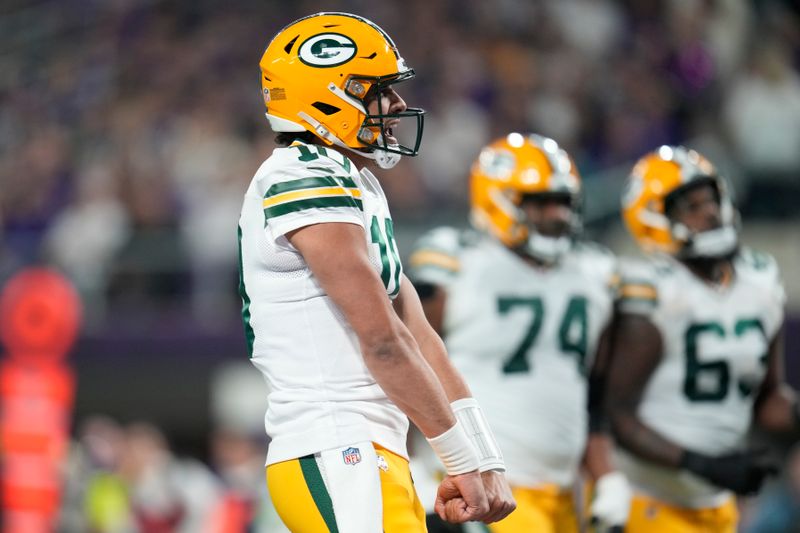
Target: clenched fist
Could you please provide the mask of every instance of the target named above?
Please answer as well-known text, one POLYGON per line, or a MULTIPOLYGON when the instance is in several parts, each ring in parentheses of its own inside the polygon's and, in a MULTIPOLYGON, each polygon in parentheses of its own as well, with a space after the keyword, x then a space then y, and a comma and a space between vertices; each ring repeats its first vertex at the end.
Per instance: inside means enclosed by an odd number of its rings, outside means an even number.
POLYGON ((481 520, 489 510, 489 504, 480 474, 477 470, 463 474, 445 477, 438 488, 434 509, 440 518, 450 523, 463 523, 468 521, 481 520))

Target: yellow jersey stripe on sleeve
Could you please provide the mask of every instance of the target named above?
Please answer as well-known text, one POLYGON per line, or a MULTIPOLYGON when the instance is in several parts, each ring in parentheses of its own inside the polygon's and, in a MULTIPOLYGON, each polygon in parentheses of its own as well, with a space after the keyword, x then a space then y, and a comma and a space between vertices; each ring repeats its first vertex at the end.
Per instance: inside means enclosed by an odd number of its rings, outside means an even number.
POLYGON ((655 301, 658 297, 657 290, 652 285, 634 284, 624 284, 620 290, 620 296, 624 299, 628 298, 635 299, 650 300, 655 301))
POLYGON ((460 263, 458 259, 444 253, 432 250, 420 250, 413 253, 410 258, 410 263, 413 268, 419 268, 427 266, 432 266, 444 269, 453 272, 458 272, 460 269, 460 263))
POLYGON ((349 196, 358 199, 361 197, 361 191, 356 188, 332 187, 321 187, 287 192, 275 195, 264 199, 262 207, 266 209, 272 207, 288 202, 312 198, 320 198, 336 196, 349 196))

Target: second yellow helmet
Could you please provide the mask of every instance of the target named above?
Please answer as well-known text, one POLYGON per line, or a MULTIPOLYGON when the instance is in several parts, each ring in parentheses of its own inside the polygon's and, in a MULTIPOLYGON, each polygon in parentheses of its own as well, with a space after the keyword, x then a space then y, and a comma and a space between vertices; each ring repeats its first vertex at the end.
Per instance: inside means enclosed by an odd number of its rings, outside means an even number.
POLYGON ((565 151, 552 139, 534 134, 511 133, 486 146, 472 166, 470 180, 471 217, 474 226, 487 232, 511 248, 531 248, 527 252, 546 260, 555 259, 556 248, 564 248, 568 244, 568 239, 553 247, 553 252, 546 252, 547 245, 543 243, 542 250, 536 250, 533 232, 521 207, 525 195, 558 193, 569 195, 572 212, 572 231, 577 231, 581 226, 580 214, 581 178, 574 163, 565 151))

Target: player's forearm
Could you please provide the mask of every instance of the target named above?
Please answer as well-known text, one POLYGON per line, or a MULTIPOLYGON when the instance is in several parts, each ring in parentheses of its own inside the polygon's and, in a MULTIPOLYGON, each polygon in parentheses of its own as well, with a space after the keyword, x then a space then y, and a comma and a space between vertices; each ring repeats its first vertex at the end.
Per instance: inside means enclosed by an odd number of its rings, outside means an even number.
POLYGON ((785 381, 784 357, 785 353, 785 335, 783 326, 775 335, 770 344, 767 374, 755 403, 754 410, 755 420, 758 425, 767 431, 778 433, 784 433, 798 431, 800 424, 800 413, 798 413, 797 394, 785 381))
POLYGON ((663 437, 642 423, 633 413, 626 411, 617 411, 611 415, 612 428, 619 444, 632 453, 642 458, 664 466, 678 468, 683 454, 683 449, 663 437))
POLYGON ((797 395, 787 384, 776 388, 770 393, 761 399, 757 406, 756 419, 759 426, 767 431, 778 433, 786 433, 800 430, 800 422, 798 410, 797 395))
POLYGON ((463 398, 471 397, 472 394, 465 380, 452 363, 447 354, 445 346, 440 337, 432 330, 416 338, 423 356, 435 373, 444 389, 448 399, 451 402, 463 398))
POLYGON ((369 342, 361 342, 365 362, 370 372, 392 402, 396 404, 422 432, 426 437, 431 438, 443 433, 455 425, 456 421, 444 390, 431 367, 421 355, 411 335, 407 331, 369 342))
POLYGON ((605 433, 590 433, 588 437, 583 460, 584 467, 594 481, 606 474, 615 470, 611 459, 612 445, 611 437, 605 433))
POLYGON ((589 417, 589 430, 590 434, 602 435, 608 433, 609 427, 608 415, 605 403, 606 380, 606 376, 598 372, 593 371, 588 380, 588 388, 587 409, 589 417))
MULTIPOLYGON (((399 296, 395 301, 394 305, 396 312, 415 340, 423 356, 435 373, 444 388, 450 402, 463 398, 471 397, 471 393, 465 381, 449 359, 445 345, 438 333, 430 323, 415 289, 410 280, 404 276, 399 296)), ((439 293, 440 308, 444 301, 443 293, 439 293)), ((442 310, 440 309, 438 314, 440 323, 442 310)))

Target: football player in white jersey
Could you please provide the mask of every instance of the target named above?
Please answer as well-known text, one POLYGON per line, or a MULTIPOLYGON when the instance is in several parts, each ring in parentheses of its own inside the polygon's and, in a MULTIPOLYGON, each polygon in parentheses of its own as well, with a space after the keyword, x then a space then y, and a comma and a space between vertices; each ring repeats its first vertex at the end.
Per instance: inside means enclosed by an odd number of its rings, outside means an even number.
POLYGON ((260 166, 246 193, 239 222, 241 291, 245 327, 253 364, 262 372, 270 388, 265 424, 271 440, 267 458, 267 482, 276 510, 292 532, 392 533, 425 531, 424 514, 411 482, 406 451, 407 416, 420 428, 446 466, 448 475, 438 489, 436 508, 442 517, 455 522, 501 519, 515 507, 503 474, 504 461, 479 407, 458 372, 450 365, 442 342, 426 320, 414 289, 403 274, 387 203, 379 182, 365 164, 391 169, 403 155, 416 155, 420 142, 423 110, 408 108, 392 86, 413 77, 388 35, 367 19, 344 13, 319 13, 291 23, 274 37, 261 59, 262 84, 269 122, 281 146, 260 166), (411 145, 401 144, 395 136, 397 126, 406 119, 417 125, 411 145))
POLYGON ((797 429, 797 396, 784 384, 782 335, 784 294, 776 262, 769 256, 739 247, 735 212, 724 180, 705 157, 683 147, 664 146, 642 158, 632 170, 623 200, 623 217, 636 242, 651 255, 648 260, 623 266, 619 317, 615 323, 614 350, 608 385, 608 400, 613 429, 622 448, 621 465, 636 490, 627 532, 736 532, 737 516, 734 494, 753 494, 773 468, 763 450, 748 448, 745 439, 752 421, 774 432, 797 429))
POLYGON ((572 495, 582 461, 597 480, 592 512, 604 527, 624 525, 629 507, 629 490, 624 476, 612 469, 609 456, 610 442, 603 430, 600 398, 602 371, 607 361, 607 329, 613 315, 616 286, 616 262, 613 255, 597 246, 576 240, 580 227, 581 179, 573 162, 554 140, 535 135, 510 134, 484 147, 473 167, 470 176, 472 224, 480 232, 438 228, 421 237, 410 259, 412 277, 419 288, 429 320, 443 335, 449 354, 491 419, 508 467, 507 473, 518 507, 511 516, 490 526, 491 532, 578 532, 580 526, 572 495))

